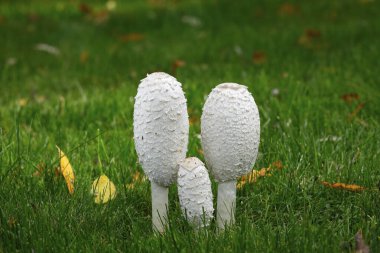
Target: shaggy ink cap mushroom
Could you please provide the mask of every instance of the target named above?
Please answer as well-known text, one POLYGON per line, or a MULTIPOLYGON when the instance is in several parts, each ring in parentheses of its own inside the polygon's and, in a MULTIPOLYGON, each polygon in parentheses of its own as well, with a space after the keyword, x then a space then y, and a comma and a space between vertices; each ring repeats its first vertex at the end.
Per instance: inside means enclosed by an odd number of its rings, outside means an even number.
POLYGON ((152 200, 152 214, 153 228, 157 231, 162 233, 165 228, 167 220, 168 198, 168 186, 177 180, 178 163, 186 157, 189 129, 189 123, 185 96, 180 83, 173 77, 165 73, 158 72, 147 75, 148 76, 141 81, 135 98, 134 113, 134 137, 135 147, 141 166, 151 182, 152 200))
POLYGON ((186 99, 182 90, 181 84, 173 77, 168 74, 160 72, 150 74, 144 79, 140 83, 137 94, 135 98, 134 121, 134 137, 136 150, 141 164, 144 171, 150 180, 162 186, 168 186, 176 180, 178 163, 186 157, 188 141, 189 126, 186 99))
POLYGON ((236 196, 236 179, 250 171, 256 159, 258 151, 260 136, 260 122, 258 109, 252 96, 246 86, 241 85, 234 83, 223 83, 214 88, 208 97, 203 108, 201 120, 201 140, 203 148, 205 160, 209 170, 218 182, 217 211, 217 222, 219 228, 224 229, 226 225, 230 225, 234 223, 234 219, 236 196))
POLYGON ((218 182, 224 182, 234 180, 250 171, 256 159, 258 151, 260 136, 260 126, 259 113, 257 107, 253 98, 246 86, 234 83, 222 83, 213 89, 209 95, 204 106, 201 121, 201 139, 206 163, 212 174, 218 182))
POLYGON ((181 208, 183 214, 191 224, 198 228, 208 224, 213 217, 213 197, 211 188, 211 184, 207 169, 205 167, 202 161, 195 157, 190 157, 179 163, 178 178, 178 194, 181 208))

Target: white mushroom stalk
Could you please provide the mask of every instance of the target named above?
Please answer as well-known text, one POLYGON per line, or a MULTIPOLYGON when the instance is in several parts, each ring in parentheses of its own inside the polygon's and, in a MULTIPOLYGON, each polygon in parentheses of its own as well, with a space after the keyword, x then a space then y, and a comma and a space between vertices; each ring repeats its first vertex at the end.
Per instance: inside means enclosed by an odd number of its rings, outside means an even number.
POLYGON ((227 226, 234 224, 235 220, 236 188, 236 182, 237 178, 249 172, 255 162, 257 156, 260 138, 260 122, 258 109, 252 96, 246 86, 241 85, 234 83, 223 83, 214 88, 208 97, 205 103, 201 120, 201 139, 206 163, 218 183, 217 210, 217 223, 219 228, 223 229, 227 226))
POLYGON ((177 180, 178 163, 186 157, 189 129, 189 123, 185 96, 180 83, 173 77, 165 73, 158 72, 150 74, 144 79, 140 83, 137 94, 135 98, 134 113, 134 135, 135 147, 142 167, 151 182, 152 200, 152 220, 154 230, 162 233, 165 229, 167 222, 168 198, 168 186, 177 180))
POLYGON ((197 228, 209 225, 210 220, 213 218, 213 199, 211 187, 211 184, 208 173, 203 163, 197 158, 191 157, 186 159, 179 164, 178 177, 178 194, 183 215, 186 217, 190 224, 197 228))

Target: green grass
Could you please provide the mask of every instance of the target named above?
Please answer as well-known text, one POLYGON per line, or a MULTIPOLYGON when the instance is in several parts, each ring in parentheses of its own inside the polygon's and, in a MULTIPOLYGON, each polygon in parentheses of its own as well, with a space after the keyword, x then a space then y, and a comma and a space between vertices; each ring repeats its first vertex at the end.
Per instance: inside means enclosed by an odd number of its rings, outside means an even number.
MULTIPOLYGON (((98 24, 78 12, 79 1, 5 1, 0 4, 0 252, 141 252, 232 252, 347 252, 353 249, 355 233, 361 228, 372 252, 380 252, 380 197, 377 188, 380 178, 380 76, 380 23, 378 19, 379 1, 301 1, 294 3, 296 12, 280 16, 281 1, 190 1, 119 1, 106 22, 98 24), (254 168, 259 169, 279 160, 284 164, 284 168, 238 191, 237 201, 236 226, 221 234, 216 233, 214 221, 211 227, 194 233, 182 218, 175 186, 170 187, 170 227, 165 235, 157 236, 151 231, 150 188, 148 181, 130 191, 122 186, 131 181, 134 171, 141 171, 134 148, 132 127, 133 101, 139 81, 149 73, 157 70, 173 73, 172 64, 177 59, 184 60, 186 65, 177 69, 175 76, 183 84, 192 120, 188 155, 203 158, 199 153, 200 115, 205 98, 214 86, 222 82, 231 81, 247 85, 254 96, 261 115, 261 135, 260 154, 254 168), (107 205, 96 205, 89 193, 92 181, 103 172, 108 175, 118 188, 118 196, 107 205), (66 152, 76 173, 75 195, 69 195, 63 179, 53 175, 58 163, 57 145, 66 152), (320 180, 358 184, 369 188, 361 194, 326 188, 320 184, 320 180), (45 43, 58 47, 62 54, 56 56, 35 50, 36 43, 45 43), (321 35, 311 38, 311 44, 299 44, 299 39, 307 29, 319 30, 321 35), (131 32, 144 34, 143 40, 125 43, 118 38, 131 32), (193 27, 180 21, 185 15, 198 17, 203 24, 199 27, 193 27), (265 52, 266 62, 254 65, 252 58, 253 52, 265 52), (350 104, 340 98, 345 93, 356 93, 361 97, 350 104), (47 165, 41 177, 31 176, 40 162, 47 165), (350 119, 348 115, 361 103, 365 103, 363 109, 350 119), (338 141, 319 141, 328 136, 341 137, 338 141), (88 60, 82 64, 80 57, 81 52, 88 52, 88 60), (16 65, 5 64, 8 58, 17 58, 16 65), (279 88, 280 96, 272 96, 271 90, 279 88), (27 105, 20 105, 20 99, 27 99, 27 105)), ((88 3, 96 10, 105 9, 104 0, 88 3)))

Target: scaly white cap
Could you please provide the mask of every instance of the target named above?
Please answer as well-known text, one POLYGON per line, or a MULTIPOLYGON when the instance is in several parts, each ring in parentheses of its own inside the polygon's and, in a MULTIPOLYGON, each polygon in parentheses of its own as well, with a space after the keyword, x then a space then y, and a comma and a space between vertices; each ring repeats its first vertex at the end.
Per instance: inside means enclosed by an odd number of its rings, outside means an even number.
POLYGON ((168 74, 162 72, 158 72, 147 75, 145 79, 141 80, 135 100, 134 111, 134 135, 135 147, 141 164, 149 179, 162 186, 167 187, 175 181, 177 176, 178 163, 186 157, 189 129, 189 123, 185 96, 180 83, 173 77, 168 74))
POLYGON ((213 197, 211 188, 211 184, 207 170, 202 162, 197 157, 191 157, 186 159, 179 164, 178 179, 178 193, 181 207, 183 214, 188 220, 191 223, 197 227, 200 227, 204 225, 208 225, 213 216, 213 197))
POLYGON ((222 83, 213 89, 209 95, 204 105, 201 120, 201 139, 206 163, 215 178, 219 182, 224 182, 233 180, 249 172, 255 162, 257 156, 260 138, 260 124, 259 111, 253 98, 246 86, 241 85, 234 83, 222 83))

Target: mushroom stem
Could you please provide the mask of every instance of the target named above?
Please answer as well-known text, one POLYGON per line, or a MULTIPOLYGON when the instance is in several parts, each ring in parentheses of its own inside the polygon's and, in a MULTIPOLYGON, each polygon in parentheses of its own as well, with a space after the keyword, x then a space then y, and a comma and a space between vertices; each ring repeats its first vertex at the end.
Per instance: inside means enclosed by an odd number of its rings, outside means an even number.
POLYGON ((235 215, 236 193, 236 180, 230 180, 232 181, 221 182, 218 184, 217 207, 217 222, 219 229, 223 230, 230 225, 233 225, 235 222, 235 215))
POLYGON ((153 181, 151 181, 152 211, 152 216, 153 230, 160 233, 163 233, 165 229, 167 222, 168 197, 168 187, 165 187, 158 184, 153 181))

